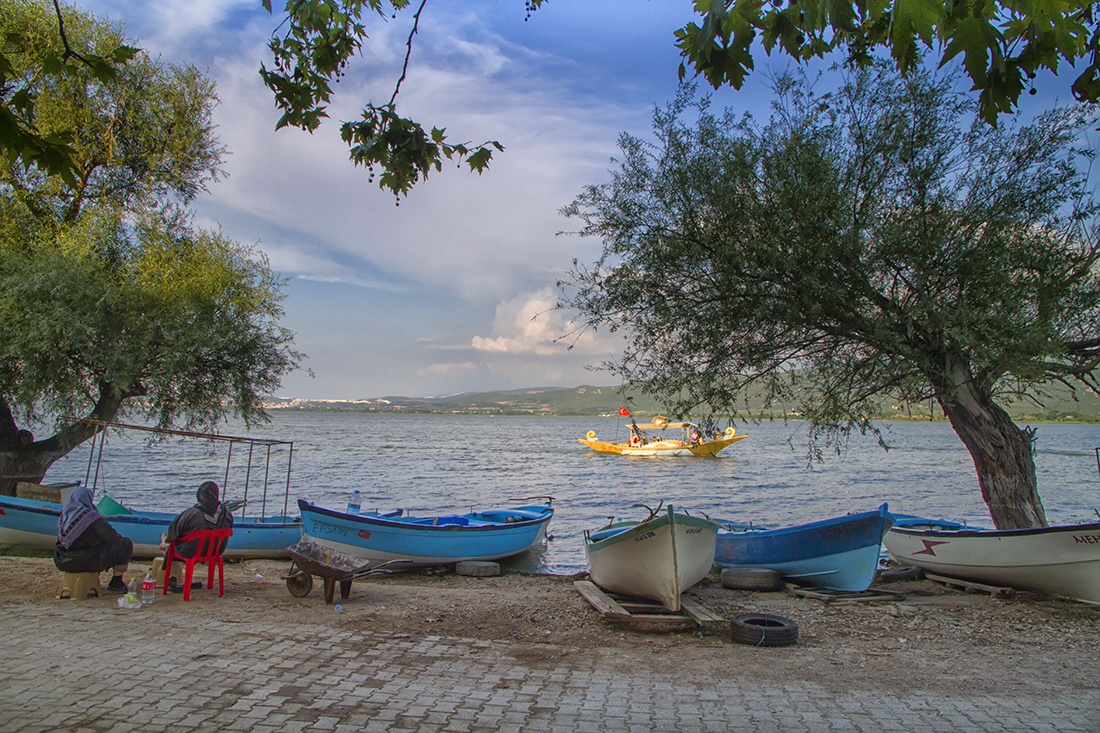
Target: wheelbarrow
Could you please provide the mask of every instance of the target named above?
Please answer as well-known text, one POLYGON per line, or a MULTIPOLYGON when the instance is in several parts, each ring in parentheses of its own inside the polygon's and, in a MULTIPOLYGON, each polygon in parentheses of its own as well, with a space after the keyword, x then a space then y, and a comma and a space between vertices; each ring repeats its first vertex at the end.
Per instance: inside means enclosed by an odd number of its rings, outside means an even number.
POLYGON ((332 604, 337 581, 340 586, 341 599, 346 600, 349 596, 353 580, 371 575, 394 572, 385 566, 411 561, 403 559, 393 560, 379 564, 373 564, 360 558, 311 542, 300 542, 286 548, 292 559, 290 570, 283 578, 291 595, 301 598, 308 596, 313 586, 313 575, 319 576, 323 582, 326 604, 332 604))

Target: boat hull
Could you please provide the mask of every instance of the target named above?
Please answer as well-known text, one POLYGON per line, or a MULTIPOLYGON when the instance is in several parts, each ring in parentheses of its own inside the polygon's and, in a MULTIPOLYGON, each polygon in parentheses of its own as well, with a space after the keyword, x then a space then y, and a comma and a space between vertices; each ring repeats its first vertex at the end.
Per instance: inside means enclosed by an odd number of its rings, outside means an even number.
POLYGON ((1100 523, 1020 530, 969 530, 955 531, 894 527, 885 536, 884 543, 891 556, 900 563, 919 567, 929 572, 947 577, 1067 597, 1100 605, 1100 523))
POLYGON ((468 514, 460 517, 396 518, 350 514, 320 507, 299 499, 304 529, 303 538, 365 560, 373 565, 394 560, 405 560, 401 568, 449 564, 467 560, 493 561, 517 555, 545 540, 547 527, 554 511, 549 505, 468 514))
POLYGON ((744 439, 749 436, 733 436, 713 441, 707 441, 692 445, 686 444, 681 441, 661 441, 642 446, 632 446, 626 443, 619 443, 600 441, 593 439, 578 439, 579 442, 596 452, 605 454, 660 457, 681 457, 685 456, 708 457, 715 456, 721 451, 733 443, 744 439))
POLYGON ((720 531, 716 541, 715 564, 726 567, 766 568, 779 572, 785 579, 805 585, 847 591, 864 591, 875 581, 883 537, 894 521, 884 503, 877 511, 854 514, 776 530, 720 531))
MULTIPOLYGON (((61 506, 57 504, 5 496, 0 498, 0 546, 47 551, 52 551, 55 545, 61 506)), ((224 555, 225 559, 278 559, 290 557, 285 548, 298 542, 302 534, 302 523, 299 518, 277 517, 236 519, 232 535, 224 555)), ((161 535, 165 533, 176 515, 171 513, 134 511, 130 514, 105 516, 107 520, 121 535, 130 539, 134 544, 133 556, 137 558, 154 558, 164 554, 160 549, 161 535)))
POLYGON ((665 514, 641 523, 619 523, 585 536, 585 550, 591 579, 595 584, 608 591, 657 600, 674 612, 680 610, 680 595, 708 575, 713 565, 718 525, 707 520, 675 512, 671 506, 665 514))

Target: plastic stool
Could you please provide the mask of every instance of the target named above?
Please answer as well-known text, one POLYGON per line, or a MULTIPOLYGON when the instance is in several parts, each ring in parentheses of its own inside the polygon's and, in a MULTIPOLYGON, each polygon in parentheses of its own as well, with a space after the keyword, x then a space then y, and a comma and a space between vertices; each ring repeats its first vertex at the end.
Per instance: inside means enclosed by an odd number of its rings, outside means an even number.
MULTIPOLYGON (((166 584, 164 576, 164 557, 158 557, 153 562, 152 566, 154 573, 156 588, 164 588, 166 584)), ((175 580, 178 585, 180 581, 180 577, 174 565, 173 572, 168 579, 175 580)))
POLYGON ((100 588, 99 573, 85 572, 81 573, 64 573, 59 585, 57 599, 64 598, 67 590, 70 599, 86 599, 89 593, 94 593, 97 598, 100 594, 100 588))

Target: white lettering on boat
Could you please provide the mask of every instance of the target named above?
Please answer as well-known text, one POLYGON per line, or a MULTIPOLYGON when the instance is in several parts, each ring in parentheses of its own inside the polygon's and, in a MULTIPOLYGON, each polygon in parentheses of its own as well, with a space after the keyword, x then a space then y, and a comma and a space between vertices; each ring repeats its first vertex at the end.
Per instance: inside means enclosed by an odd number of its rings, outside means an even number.
POLYGON ((350 530, 342 527, 321 522, 315 522, 315 528, 318 534, 345 536, 350 536, 350 530))

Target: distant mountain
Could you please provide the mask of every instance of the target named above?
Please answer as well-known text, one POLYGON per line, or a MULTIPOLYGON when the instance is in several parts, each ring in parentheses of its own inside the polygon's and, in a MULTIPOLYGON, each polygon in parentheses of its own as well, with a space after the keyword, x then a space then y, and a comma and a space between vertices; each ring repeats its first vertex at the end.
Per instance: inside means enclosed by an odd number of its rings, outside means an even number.
MULTIPOLYGON (((270 410, 332 411, 426 414, 548 415, 588 417, 619 415, 619 408, 626 407, 637 417, 650 417, 662 411, 663 406, 651 397, 632 393, 625 399, 618 388, 584 385, 573 388, 548 387, 415 398, 396 396, 348 400, 325 400, 270 398, 263 405, 270 410)), ((1059 385, 1050 387, 1039 403, 1034 400, 1026 400, 1006 405, 1008 411, 1017 422, 1100 422, 1100 396, 1078 390, 1075 398, 1068 388, 1059 385)), ((923 420, 944 418, 937 405, 930 418, 929 404, 900 404, 884 401, 879 414, 879 420, 923 420)), ((769 414, 773 417, 799 419, 791 405, 775 405, 769 414)), ((676 419, 685 415, 665 415, 676 419)))

